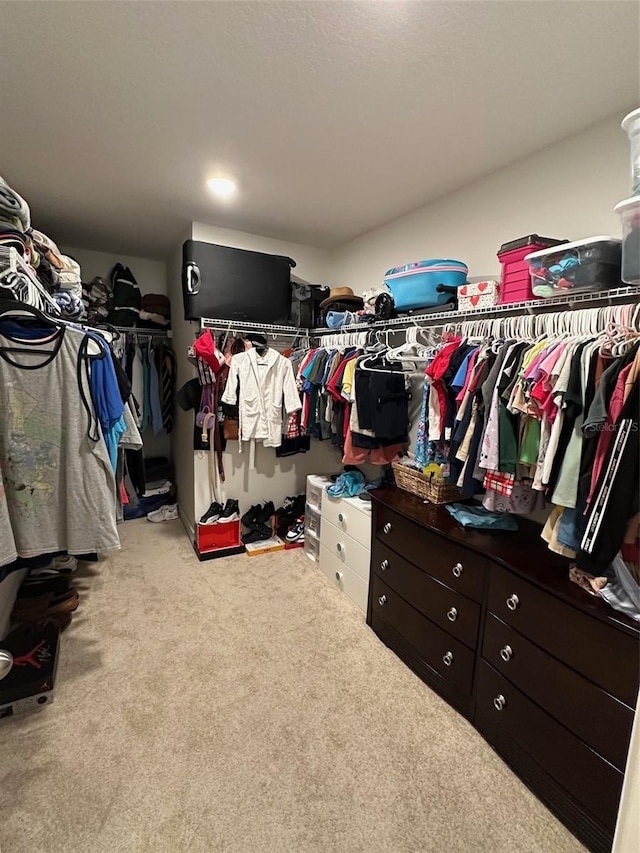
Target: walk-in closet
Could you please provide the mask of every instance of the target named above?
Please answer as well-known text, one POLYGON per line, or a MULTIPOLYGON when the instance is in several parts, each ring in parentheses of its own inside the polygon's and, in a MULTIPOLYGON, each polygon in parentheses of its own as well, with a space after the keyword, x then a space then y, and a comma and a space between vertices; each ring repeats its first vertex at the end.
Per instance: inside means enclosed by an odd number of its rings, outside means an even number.
POLYGON ((635 853, 640 847, 640 150, 640 5, 630 0, 327 0, 37 1, 2 3, 2 132, 0 160, 0 849, 4 853, 576 853, 635 853))

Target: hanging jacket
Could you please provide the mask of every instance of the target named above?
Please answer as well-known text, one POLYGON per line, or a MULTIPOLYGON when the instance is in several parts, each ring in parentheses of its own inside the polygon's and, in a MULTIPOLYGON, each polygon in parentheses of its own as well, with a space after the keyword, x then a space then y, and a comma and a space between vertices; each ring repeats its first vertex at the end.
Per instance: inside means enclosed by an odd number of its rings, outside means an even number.
POLYGON ((270 349, 262 356, 254 348, 232 357, 225 389, 221 401, 229 405, 235 405, 237 397, 239 405, 239 446, 242 450, 242 441, 251 441, 251 465, 253 465, 255 441, 260 441, 269 447, 278 447, 282 444, 283 422, 283 403, 287 416, 302 408, 291 363, 275 350, 270 349), (238 383, 240 391, 238 399, 238 383))

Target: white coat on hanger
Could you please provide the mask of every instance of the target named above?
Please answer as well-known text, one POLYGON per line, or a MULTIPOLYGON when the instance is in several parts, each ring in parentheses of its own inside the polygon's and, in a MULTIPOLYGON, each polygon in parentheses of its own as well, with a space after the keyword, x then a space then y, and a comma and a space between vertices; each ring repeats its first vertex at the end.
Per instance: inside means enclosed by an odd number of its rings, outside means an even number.
POLYGON ((226 386, 221 399, 224 404, 233 405, 237 403, 238 381, 240 386, 239 409, 239 447, 242 451, 242 441, 251 441, 250 466, 254 465, 255 441, 262 441, 266 447, 281 447, 283 430, 283 404, 288 416, 302 408, 291 363, 274 349, 269 348, 263 356, 258 355, 256 349, 252 348, 232 357, 226 386))

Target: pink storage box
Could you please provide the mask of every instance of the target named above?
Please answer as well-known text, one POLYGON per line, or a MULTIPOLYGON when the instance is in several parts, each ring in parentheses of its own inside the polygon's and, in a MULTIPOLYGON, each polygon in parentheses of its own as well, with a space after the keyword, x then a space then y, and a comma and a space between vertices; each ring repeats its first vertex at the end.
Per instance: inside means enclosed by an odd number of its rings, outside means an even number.
POLYGON ((533 294, 529 264, 524 260, 525 256, 533 252, 561 244, 567 241, 554 238, 547 238, 534 234, 503 244, 498 252, 498 258, 502 266, 502 275, 499 304, 531 300, 539 298, 533 294))
POLYGON ((458 290, 458 310, 463 311, 469 311, 489 308, 497 304, 499 296, 499 291, 500 287, 498 282, 494 280, 483 281, 463 284, 458 290))

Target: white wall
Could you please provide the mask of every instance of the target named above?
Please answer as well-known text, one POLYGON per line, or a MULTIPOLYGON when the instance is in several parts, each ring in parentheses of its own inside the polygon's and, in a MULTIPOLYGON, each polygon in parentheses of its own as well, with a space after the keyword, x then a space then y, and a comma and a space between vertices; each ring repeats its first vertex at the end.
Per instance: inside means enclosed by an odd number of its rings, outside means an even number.
MULTIPOLYGON (((224 456, 225 476, 225 496, 240 500, 241 512, 258 502, 273 500, 276 506, 287 496, 304 492, 306 473, 327 473, 340 469, 340 457, 338 452, 326 442, 312 441, 310 453, 282 459, 276 458, 274 448, 256 447, 256 468, 250 470, 248 446, 240 453, 236 442, 230 442, 224 456)), ((312 282, 325 282, 328 269, 328 255, 325 251, 302 245, 216 227, 192 223, 192 239, 244 249, 289 256, 297 262, 295 273, 297 277, 312 282)), ((185 499, 181 509, 188 528, 207 509, 212 499, 209 485, 208 454, 198 450, 194 460, 194 477, 195 503, 193 507, 187 505, 188 496, 184 495, 185 499)), ((179 363, 186 364, 181 337, 181 346, 176 348, 179 363)), ((172 301, 179 280, 172 276, 171 285, 172 301)), ((189 328, 190 324, 182 322, 179 326, 189 328)), ((194 328, 190 328, 189 333, 193 341, 194 328)), ((183 474, 186 483, 189 475, 183 474)), ((184 491, 179 485, 180 495, 184 491)))
MULTIPOLYGON (((184 412, 176 403, 174 410, 174 428, 171 435, 171 448, 175 471, 175 477, 178 490, 178 500, 182 519, 192 539, 195 513, 194 506, 194 492, 193 412, 184 412)), ((196 323, 187 322, 183 320, 184 315, 182 299, 181 273, 182 267, 182 248, 180 244, 173 253, 167 264, 168 278, 168 293, 172 306, 172 344, 177 363, 177 373, 176 390, 197 374, 187 358, 187 350, 197 334, 198 327, 196 323)), ((185 235, 185 239, 190 238, 190 233, 185 235)))
MULTIPOLYGON (((612 207, 630 193, 628 137, 620 128, 621 115, 615 115, 577 135, 562 141, 424 207, 345 244, 331 254, 331 281, 337 285, 350 286, 359 294, 366 288, 381 285, 385 272, 392 267, 428 258, 452 258, 467 262, 471 277, 498 274, 500 267, 495 254, 502 243, 532 233, 561 238, 576 239, 602 234, 620 236, 620 220, 612 207)), ((496 124, 496 145, 500 144, 501 126, 496 124)), ((467 129, 468 144, 473 145, 473 129, 467 129)))
POLYGON ((110 273, 115 264, 119 262, 130 268, 136 279, 142 294, 153 293, 168 294, 167 281, 167 271, 165 262, 150 259, 69 247, 61 247, 62 251, 74 257, 81 266, 82 280, 86 282, 90 281, 98 275, 108 281, 110 273))

